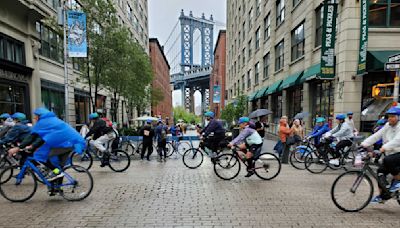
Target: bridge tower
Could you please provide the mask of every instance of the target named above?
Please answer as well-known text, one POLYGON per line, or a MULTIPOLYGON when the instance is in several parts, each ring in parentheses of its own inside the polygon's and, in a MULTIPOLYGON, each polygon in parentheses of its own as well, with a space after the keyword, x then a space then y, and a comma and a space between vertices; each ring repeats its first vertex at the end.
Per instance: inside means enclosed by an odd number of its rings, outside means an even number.
MULTIPOLYGON (((195 69, 209 69, 213 63, 213 52, 214 42, 213 38, 214 22, 211 14, 210 19, 206 19, 203 13, 201 18, 194 17, 191 11, 190 11, 189 15, 185 15, 182 9, 179 19, 181 27, 181 64, 180 62, 181 70, 180 75, 185 75, 192 74, 195 69), (200 31, 201 47, 201 61, 200 65, 195 65, 193 62, 194 34, 197 29, 200 31)), ((204 81, 198 80, 199 81, 189 83, 186 81, 180 83, 179 87, 182 93, 182 102, 187 110, 194 111, 194 101, 193 96, 195 91, 198 90, 202 93, 202 112, 209 107, 209 80, 204 81)))

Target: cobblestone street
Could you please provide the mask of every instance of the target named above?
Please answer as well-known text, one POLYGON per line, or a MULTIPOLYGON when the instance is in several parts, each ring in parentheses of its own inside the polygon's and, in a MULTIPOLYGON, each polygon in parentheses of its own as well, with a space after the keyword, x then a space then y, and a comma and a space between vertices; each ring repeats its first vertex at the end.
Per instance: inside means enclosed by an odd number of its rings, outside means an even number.
MULTIPOLYGON (((42 185, 35 196, 29 201, 25 203, 11 203, 0 197, 0 227, 7 227, 400 227, 400 207, 394 200, 383 205, 369 206, 360 213, 344 213, 338 210, 331 201, 329 192, 332 183, 337 174, 332 171, 319 175, 313 175, 305 171, 294 170, 291 166, 284 165, 280 175, 272 181, 263 181, 254 176, 248 179, 244 177, 245 173, 242 168, 241 174, 235 179, 231 181, 220 180, 213 172, 211 164, 208 159, 202 166, 195 170, 190 170, 185 167, 180 159, 170 159, 165 163, 158 163, 154 156, 151 162, 134 160, 129 170, 124 173, 115 173, 107 168, 100 168, 96 162, 92 171, 95 180, 95 187, 90 197, 81 202, 68 202, 58 197, 49 198, 46 194, 46 188, 42 185)), ((267 146, 271 145, 270 141, 267 146)))

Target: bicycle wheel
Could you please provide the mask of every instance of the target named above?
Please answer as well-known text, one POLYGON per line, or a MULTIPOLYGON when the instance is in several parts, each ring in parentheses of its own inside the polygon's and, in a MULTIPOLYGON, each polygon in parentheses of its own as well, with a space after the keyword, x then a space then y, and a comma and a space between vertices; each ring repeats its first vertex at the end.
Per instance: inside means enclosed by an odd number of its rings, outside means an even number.
POLYGON ((354 151, 350 151, 346 154, 344 154, 344 155, 340 160, 341 166, 347 171, 349 170, 354 167, 353 166, 355 160, 354 151))
POLYGON ((121 144, 121 150, 125 151, 127 153, 131 156, 134 156, 136 151, 135 152, 135 147, 129 142, 131 141, 126 141, 122 143, 121 144))
POLYGON ((183 157, 183 155, 187 150, 191 148, 190 144, 187 142, 179 142, 177 148, 177 150, 178 154, 182 155, 183 157))
POLYGON ((61 190, 62 188, 61 196, 65 199, 69 201, 79 201, 84 199, 88 197, 92 191, 93 187, 93 178, 89 171, 83 167, 74 165, 68 167, 64 169, 64 176, 62 181, 61 190))
POLYGON ((138 150, 136 150, 138 154, 142 154, 141 153, 143 147, 143 143, 142 142, 138 144, 137 149, 138 150))
POLYGON ((278 176, 281 170, 281 163, 278 157, 271 153, 266 152, 262 153, 256 158, 254 162, 255 162, 254 170, 256 175, 260 178, 264 180, 269 180, 273 179, 278 176))
POLYGON ((166 146, 167 150, 166 157, 170 157, 173 153, 174 151, 174 147, 172 143, 171 142, 167 142, 166 146))
POLYGON ((182 158, 182 160, 185 166, 191 169, 195 169, 199 167, 202 163, 204 158, 203 153, 197 148, 193 148, 186 150, 182 158))
POLYGON ((7 159, 5 158, 7 157, 2 157, 0 161, 0 172, 6 168, 6 167, 11 166, 11 162, 7 159))
POLYGON ((310 172, 314 174, 318 174, 321 173, 326 170, 328 166, 327 162, 323 159, 323 157, 314 152, 310 152, 312 153, 307 154, 305 158, 305 168, 310 172))
POLYGON ((220 178, 224 180, 230 180, 234 178, 239 174, 241 167, 241 165, 238 158, 235 156, 231 154, 222 154, 215 158, 214 163, 214 171, 216 175, 220 178))
POLYGON ((291 165, 295 168, 299 170, 304 170, 305 168, 305 159, 306 155, 310 152, 302 151, 301 151, 297 149, 290 154, 289 161, 291 165))
POLYGON ((331 197, 336 207, 344 211, 349 212, 356 212, 361 210, 367 206, 371 200, 373 195, 374 189, 371 179, 361 171, 349 171, 344 173, 337 177, 333 184, 331 188, 331 197))
POLYGON ((86 151, 81 155, 80 155, 74 152, 70 155, 71 165, 72 166, 79 166, 84 168, 88 170, 92 167, 93 163, 93 158, 91 154, 87 151, 86 151))
POLYGON ((129 168, 130 164, 130 159, 129 155, 125 152, 121 150, 116 150, 112 152, 111 152, 109 156, 109 166, 113 171, 118 172, 122 172, 129 168))
POLYGON ((9 166, 2 171, 0 175, 0 193, 3 197, 12 202, 23 202, 28 200, 33 197, 37 189, 37 182, 36 178, 33 173, 30 169, 26 169, 22 179, 17 179, 21 170, 20 171, 20 167, 14 166, 9 166))
MULTIPOLYGON (((17 175, 15 174, 14 174, 14 169, 9 170, 5 175, 4 173, 4 175, 0 180, 0 184, 4 183, 10 180, 13 176, 14 175, 17 175)), ((0 168, 0 173, 2 172, 9 167, 11 167, 11 163, 7 160, 4 158, 5 161, 2 162, 4 162, 4 166, 0 168)), ((18 172, 20 171, 16 170, 15 171, 19 171, 18 172)))

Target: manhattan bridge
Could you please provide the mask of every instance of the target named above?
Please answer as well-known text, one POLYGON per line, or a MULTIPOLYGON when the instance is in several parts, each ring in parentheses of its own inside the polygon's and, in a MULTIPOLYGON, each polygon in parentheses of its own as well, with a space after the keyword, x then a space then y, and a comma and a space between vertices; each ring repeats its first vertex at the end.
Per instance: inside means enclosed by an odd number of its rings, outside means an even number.
POLYGON ((194 93, 198 90, 201 94, 201 110, 202 112, 209 108, 209 86, 214 56, 214 27, 225 27, 225 24, 215 21, 212 15, 207 19, 204 14, 199 18, 193 16, 192 11, 187 16, 182 9, 179 19, 170 33, 164 46, 164 51, 171 67, 170 74, 170 81, 173 85, 175 90, 180 90, 181 94, 182 104, 187 111, 195 112, 194 101, 194 93))

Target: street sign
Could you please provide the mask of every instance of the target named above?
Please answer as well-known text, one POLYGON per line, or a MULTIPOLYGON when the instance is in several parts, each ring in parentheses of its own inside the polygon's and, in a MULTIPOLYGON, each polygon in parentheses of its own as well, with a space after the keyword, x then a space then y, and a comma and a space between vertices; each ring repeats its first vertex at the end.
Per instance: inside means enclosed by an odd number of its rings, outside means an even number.
POLYGON ((385 71, 393 71, 400 70, 400 62, 388 62, 390 63, 386 63, 385 66, 385 71))
POLYGON ((395 62, 399 62, 400 60, 400 52, 399 54, 393 55, 388 58, 388 62, 390 63, 395 62))

